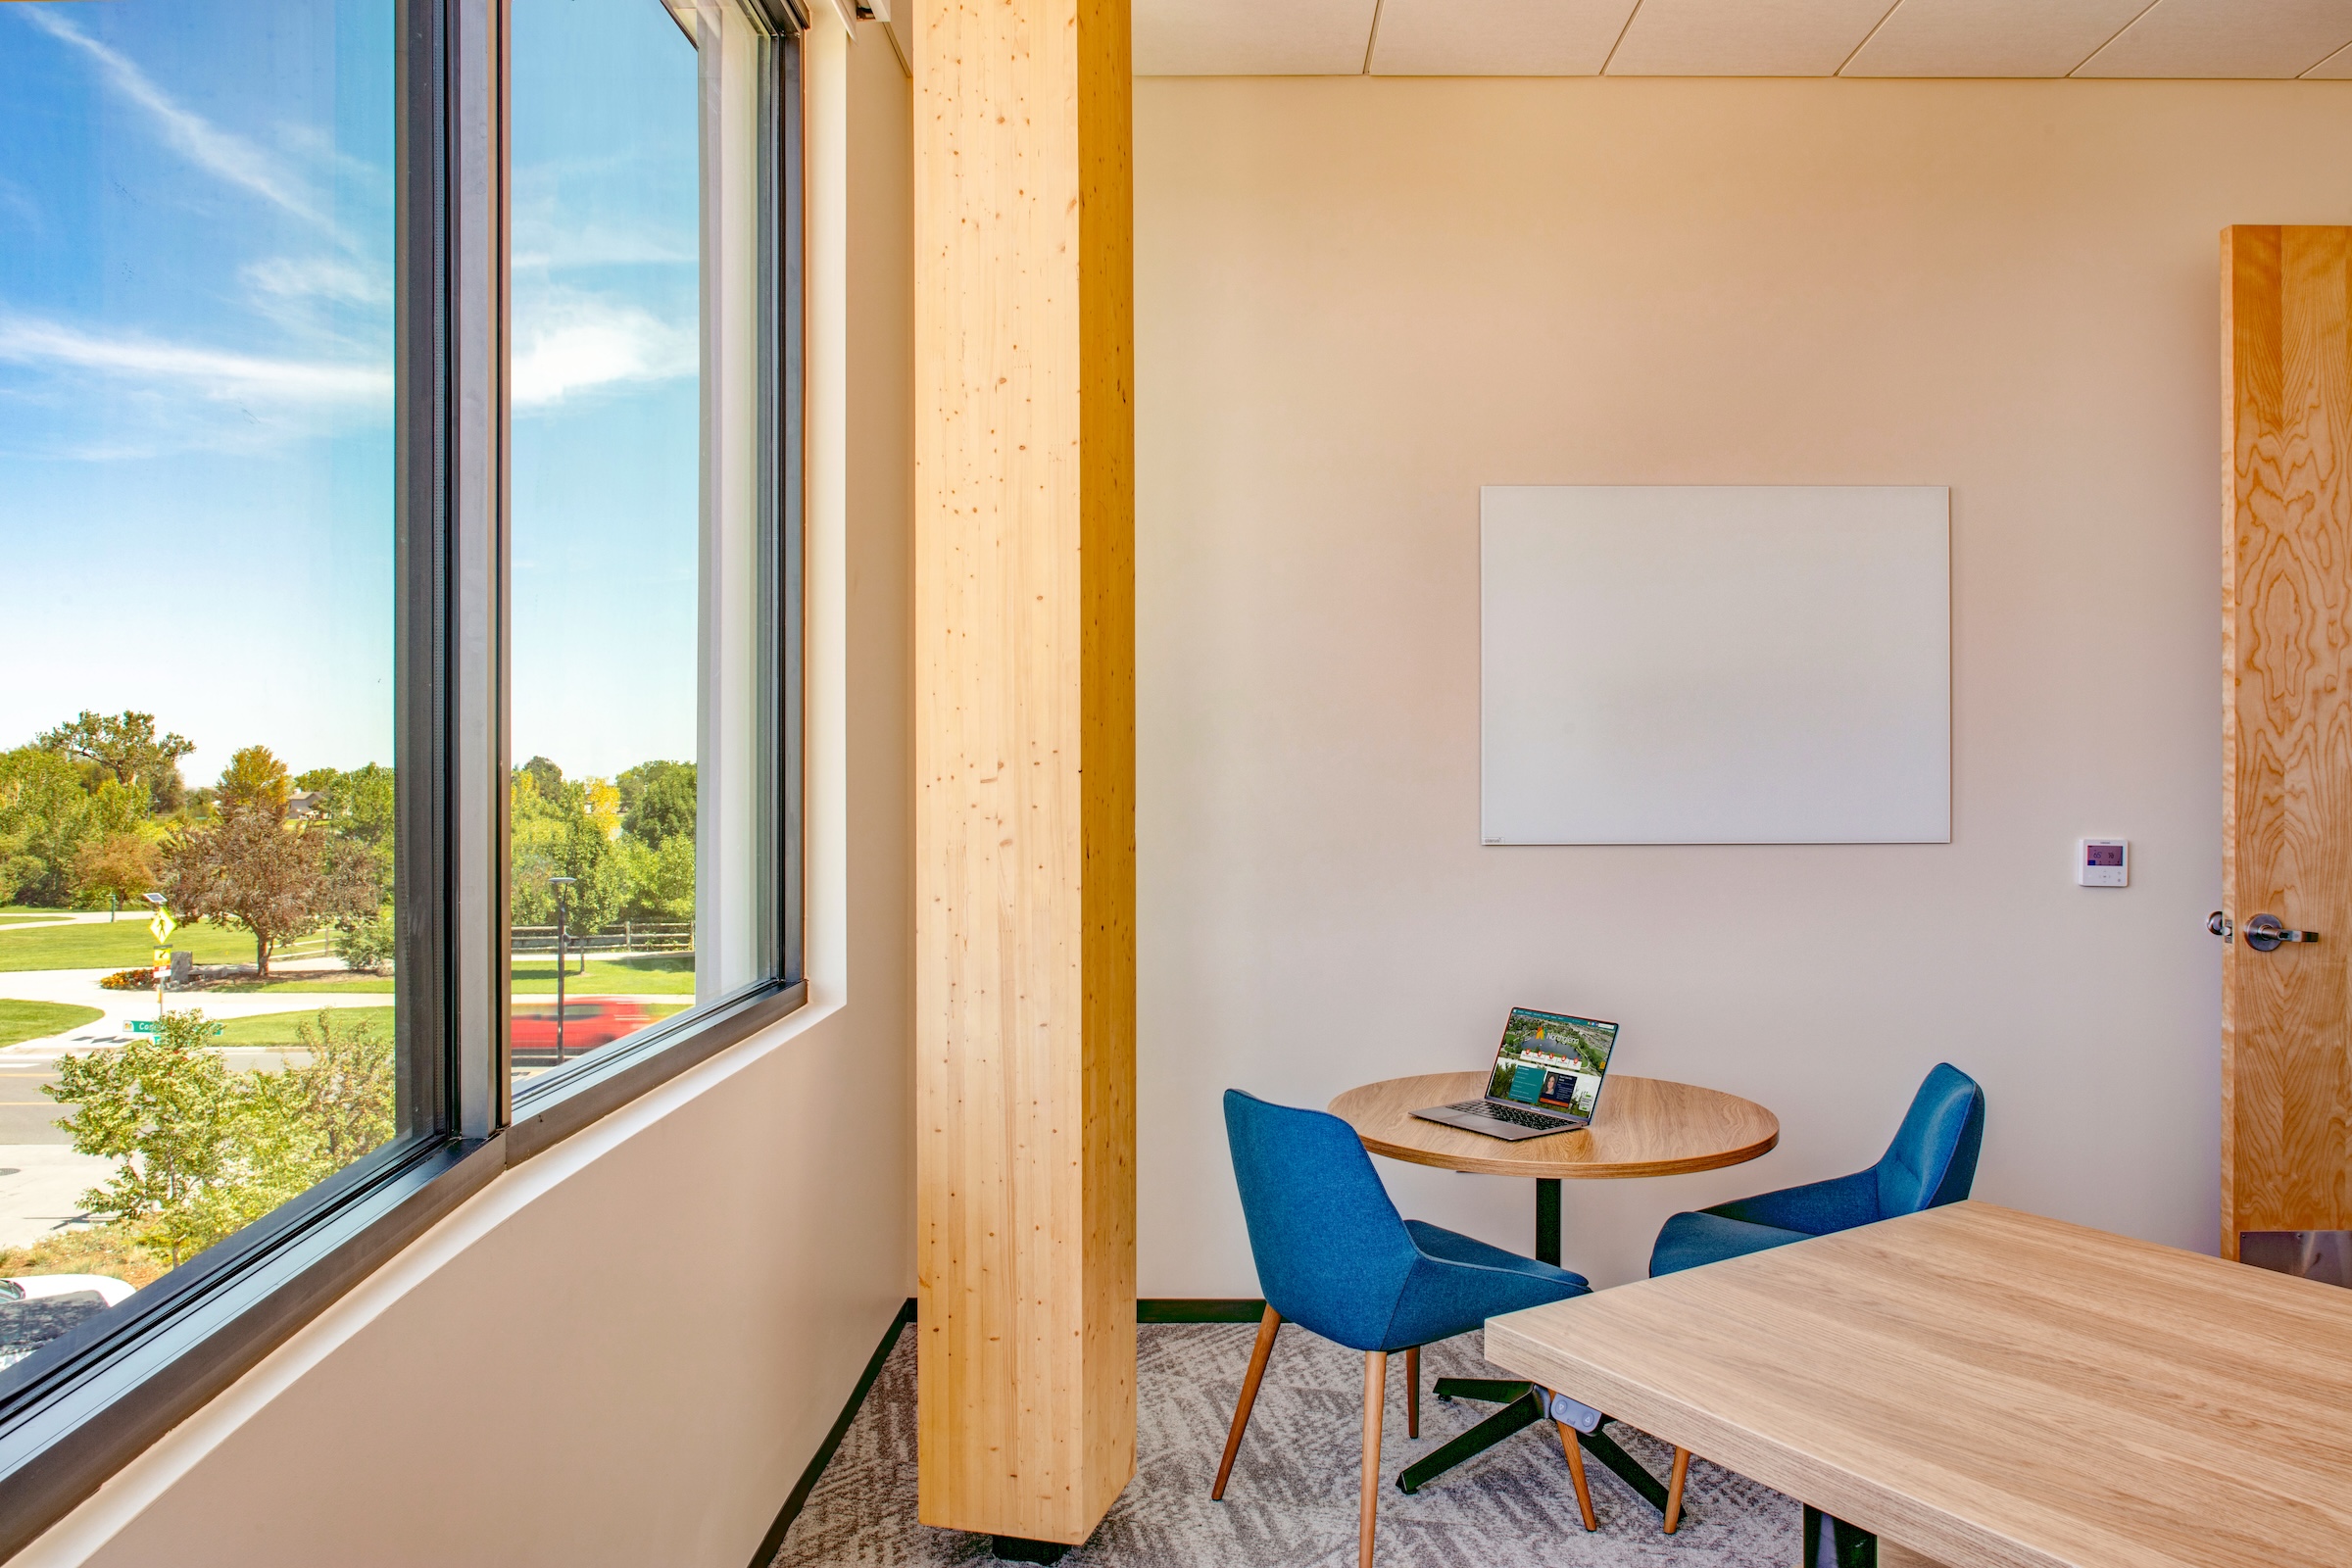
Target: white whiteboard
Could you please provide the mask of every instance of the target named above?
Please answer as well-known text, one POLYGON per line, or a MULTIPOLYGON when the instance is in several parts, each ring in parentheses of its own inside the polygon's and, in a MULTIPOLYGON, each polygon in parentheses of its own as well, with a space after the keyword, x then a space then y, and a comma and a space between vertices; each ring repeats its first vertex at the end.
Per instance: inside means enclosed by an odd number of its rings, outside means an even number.
POLYGON ((1652 487, 1490 486, 1482 490, 1482 839, 1489 844, 1850 843, 1950 841, 1949 495, 1943 487, 1652 487))

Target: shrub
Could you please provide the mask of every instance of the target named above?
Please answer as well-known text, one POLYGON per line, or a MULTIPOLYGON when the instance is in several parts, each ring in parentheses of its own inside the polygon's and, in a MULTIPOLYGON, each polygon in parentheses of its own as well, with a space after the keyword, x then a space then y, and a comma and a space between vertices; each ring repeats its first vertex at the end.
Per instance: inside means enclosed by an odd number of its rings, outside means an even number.
POLYGON ((331 950, 350 969, 370 971, 379 970, 392 958, 394 950, 393 936, 389 923, 379 914, 355 923, 337 931, 330 941, 331 950))
POLYGON ((169 1270, 169 1257, 150 1250, 134 1226, 101 1225, 53 1233, 24 1248, 0 1248, 0 1277, 48 1274, 95 1274, 118 1279, 141 1289, 169 1270))
POLYGON ((143 967, 117 971, 101 978, 98 983, 104 989, 120 991, 134 991, 150 989, 155 983, 153 967, 143 967))

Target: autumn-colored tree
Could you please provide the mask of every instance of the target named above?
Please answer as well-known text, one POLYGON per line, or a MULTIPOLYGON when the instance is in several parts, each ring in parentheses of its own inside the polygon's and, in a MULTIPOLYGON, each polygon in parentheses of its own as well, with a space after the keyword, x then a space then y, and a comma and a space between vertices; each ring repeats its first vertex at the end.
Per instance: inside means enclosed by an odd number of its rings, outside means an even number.
POLYGON ((161 883, 171 909, 181 918, 239 924, 255 936, 258 975, 267 980, 270 954, 283 942, 307 934, 330 919, 363 919, 376 912, 382 901, 372 861, 365 846, 286 821, 282 810, 269 809, 267 792, 231 802, 225 791, 217 820, 182 830, 165 849, 161 883))
POLYGON ((235 751, 218 785, 218 808, 255 807, 282 819, 288 810, 294 786, 289 769, 266 746, 256 745, 235 751))
POLYGON ((125 903, 132 902, 155 887, 160 872, 156 845, 143 834, 133 831, 123 831, 93 839, 83 844, 74 860, 75 889, 83 901, 92 903, 109 896, 125 903))
POLYGON ((178 809, 182 788, 177 761, 195 750, 194 743, 172 731, 158 737, 154 714, 130 711, 106 716, 85 710, 74 720, 39 735, 34 745, 99 765, 123 786, 138 785, 144 790, 154 810, 166 812, 178 809))

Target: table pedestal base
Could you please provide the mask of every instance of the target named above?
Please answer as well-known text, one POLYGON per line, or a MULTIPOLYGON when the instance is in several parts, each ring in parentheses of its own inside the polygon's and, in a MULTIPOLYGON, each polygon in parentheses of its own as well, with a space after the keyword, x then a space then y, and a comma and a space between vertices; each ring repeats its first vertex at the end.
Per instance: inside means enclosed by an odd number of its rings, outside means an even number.
MULTIPOLYGON (((1540 1402, 1528 1383, 1515 1381, 1440 1378, 1433 1387, 1440 1398, 1463 1397, 1502 1402, 1504 1407, 1399 1473, 1396 1485, 1408 1494, 1459 1464, 1544 1418, 1540 1402)), ((1579 1435, 1580 1446, 1623 1480, 1662 1514, 1667 1504, 1667 1489, 1601 1429, 1579 1435)), ((1829 1568, 1857 1568, 1840 1560, 1829 1568)), ((1805 1568, 1815 1568, 1809 1555, 1805 1568)), ((1858 1568, 1876 1568, 1873 1562, 1858 1568)))

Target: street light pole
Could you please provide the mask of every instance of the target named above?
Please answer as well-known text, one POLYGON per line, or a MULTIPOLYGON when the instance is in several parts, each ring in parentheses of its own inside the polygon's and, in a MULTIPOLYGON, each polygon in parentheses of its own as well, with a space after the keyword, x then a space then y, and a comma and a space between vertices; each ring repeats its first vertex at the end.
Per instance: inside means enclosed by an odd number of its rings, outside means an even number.
POLYGON ((551 886, 555 888, 557 922, 556 1007, 556 1054, 558 1066, 564 1060, 564 999, 566 960, 565 950, 566 918, 565 890, 577 880, 568 876, 550 877, 551 886))

